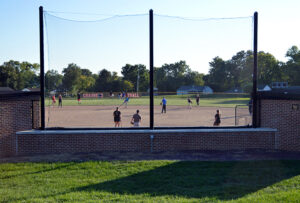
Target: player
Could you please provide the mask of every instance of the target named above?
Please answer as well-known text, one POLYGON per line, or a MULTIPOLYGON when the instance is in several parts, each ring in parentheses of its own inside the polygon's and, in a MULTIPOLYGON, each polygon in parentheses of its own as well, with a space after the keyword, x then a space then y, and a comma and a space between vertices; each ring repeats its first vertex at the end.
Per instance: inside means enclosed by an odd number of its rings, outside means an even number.
POLYGON ((219 126, 221 122, 221 115, 219 111, 220 110, 217 110, 215 116, 215 120, 213 126, 219 126))
POLYGON ((120 127, 121 119, 121 113, 118 109, 118 107, 116 107, 116 109, 113 113, 114 120, 115 126, 116 127, 120 127))
POLYGON ((161 103, 162 107, 162 109, 161 113, 166 113, 166 109, 167 101, 164 96, 161 103))
POLYGON ((136 114, 134 114, 132 118, 131 123, 133 123, 134 128, 135 127, 139 127, 140 125, 141 120, 141 116, 139 114, 139 109, 138 111, 137 109, 136 114))
POLYGON ((248 106, 249 113, 252 117, 252 108, 253 104, 253 100, 252 97, 249 101, 248 106))
POLYGON ((192 107, 192 102, 190 98, 189 97, 187 98, 188 104, 188 108, 191 109, 192 107))
POLYGON ((53 106, 56 102, 56 99, 54 94, 52 97, 52 104, 53 106))
POLYGON ((60 93, 58 98, 59 98, 58 108, 59 107, 63 108, 62 107, 62 95, 60 93))
POLYGON ((121 105, 125 104, 125 107, 126 109, 129 101, 129 97, 126 97, 124 101, 120 106, 123 106, 121 105))
POLYGON ((197 94, 196 99, 197 106, 199 106, 200 96, 201 95, 197 94))
POLYGON ((77 98, 78 104, 81 104, 81 99, 80 101, 81 97, 81 96, 79 92, 77 94, 77 98))

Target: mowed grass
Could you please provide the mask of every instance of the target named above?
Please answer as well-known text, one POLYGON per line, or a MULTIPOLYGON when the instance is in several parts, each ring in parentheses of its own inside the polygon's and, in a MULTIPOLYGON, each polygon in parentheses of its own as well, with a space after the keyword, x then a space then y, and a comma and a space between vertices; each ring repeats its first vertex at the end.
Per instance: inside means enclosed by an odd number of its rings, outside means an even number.
POLYGON ((0 202, 269 202, 300 202, 300 161, 258 161, 236 162, 166 161, 90 161, 88 162, 48 163, 20 163, 14 164, 10 163, 0 164, 0 202))
MULTIPOLYGON (((200 106, 226 107, 234 107, 237 105, 244 105, 249 103, 249 97, 236 96, 232 95, 228 95, 226 96, 208 96, 200 98, 200 106)), ((109 105, 118 106, 123 103, 124 99, 113 98, 91 99, 87 99, 83 98, 81 101, 81 104, 78 104, 77 98, 63 98, 63 105, 65 106, 88 105, 86 106, 109 105)), ((178 96, 176 95, 166 95, 167 105, 188 105, 187 98, 189 95, 178 96)), ((130 98, 128 105, 138 105, 145 106, 150 104, 149 96, 144 96, 139 98, 130 98)), ((163 96, 155 96, 154 101, 154 105, 160 105, 163 96)), ((194 95, 190 95, 194 106, 196 105, 196 101, 194 95)), ((46 99, 45 103, 47 107, 53 103, 48 99, 46 99)), ((58 106, 58 100, 56 104, 58 106)))

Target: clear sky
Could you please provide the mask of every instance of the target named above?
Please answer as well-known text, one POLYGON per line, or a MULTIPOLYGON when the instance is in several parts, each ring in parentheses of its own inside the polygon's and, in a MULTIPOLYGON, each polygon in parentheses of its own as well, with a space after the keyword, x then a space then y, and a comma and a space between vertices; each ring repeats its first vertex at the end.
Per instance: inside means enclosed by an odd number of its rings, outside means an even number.
MULTIPOLYGON (((11 59, 21 61, 28 61, 34 63, 39 63, 39 38, 38 7, 43 6, 46 11, 104 14, 109 15, 142 14, 147 14, 149 9, 153 9, 155 14, 199 18, 219 18, 252 16, 256 10, 259 14, 259 22, 258 49, 272 54, 281 61, 286 61, 285 52, 293 45, 300 47, 300 11, 300 1, 296 0, 155 0, 48 0, 39 1, 35 0, 0 0, 0 64, 11 59)), ((148 57, 148 16, 117 18, 109 21, 83 25, 79 23, 71 24, 67 21, 60 22, 54 18, 46 15, 48 25, 50 66, 60 71, 67 63, 74 62, 84 68, 88 68, 95 73, 104 68, 113 71, 120 72, 121 67, 127 63, 133 64, 138 63, 149 64, 148 57), (78 25, 91 35, 84 35, 79 31, 72 35, 72 30, 78 29, 78 25)), ((252 29, 251 19, 247 19, 232 21, 208 21, 204 22, 184 21, 178 19, 155 16, 154 22, 155 36, 155 67, 185 59, 192 69, 207 74, 209 67, 208 63, 216 55, 226 60, 242 49, 252 49, 252 29)), ((55 13, 61 17, 74 18, 75 15, 55 13)), ((93 15, 93 19, 105 18, 105 16, 93 15)))

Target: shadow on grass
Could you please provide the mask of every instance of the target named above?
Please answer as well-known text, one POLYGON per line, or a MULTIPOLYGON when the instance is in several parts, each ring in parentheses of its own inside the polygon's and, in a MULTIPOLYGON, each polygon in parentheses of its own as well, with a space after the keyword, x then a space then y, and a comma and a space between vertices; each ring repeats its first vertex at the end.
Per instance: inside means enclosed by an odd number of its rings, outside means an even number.
POLYGON ((137 195, 146 193, 151 196, 161 196, 168 195, 189 198, 202 198, 207 197, 212 198, 216 198, 220 200, 227 200, 236 199, 257 191, 273 184, 300 174, 300 161, 256 161, 254 162, 176 162, 163 167, 156 168, 156 169, 139 173, 122 178, 96 184, 92 184, 84 187, 74 188, 71 192, 77 192, 104 191, 113 193, 137 195))
POLYGON ((2 177, 0 177, 0 181, 2 179, 8 179, 12 178, 17 177, 28 175, 43 173, 50 172, 55 170, 59 170, 76 164, 76 162, 71 162, 69 163, 53 167, 47 167, 46 169, 37 171, 22 173, 14 175, 6 175, 2 177))

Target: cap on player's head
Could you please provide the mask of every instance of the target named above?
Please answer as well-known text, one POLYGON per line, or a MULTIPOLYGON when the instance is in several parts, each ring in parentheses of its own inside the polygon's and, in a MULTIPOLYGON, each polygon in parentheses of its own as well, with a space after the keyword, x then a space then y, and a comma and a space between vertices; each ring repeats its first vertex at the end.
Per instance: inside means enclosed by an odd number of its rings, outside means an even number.
POLYGON ((139 110, 135 111, 138 113, 139 113, 139 110))
POLYGON ((116 110, 118 110, 118 107, 116 107, 116 110))

